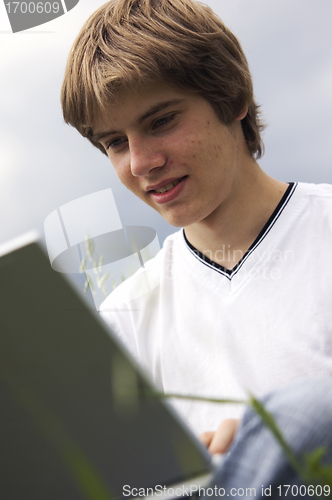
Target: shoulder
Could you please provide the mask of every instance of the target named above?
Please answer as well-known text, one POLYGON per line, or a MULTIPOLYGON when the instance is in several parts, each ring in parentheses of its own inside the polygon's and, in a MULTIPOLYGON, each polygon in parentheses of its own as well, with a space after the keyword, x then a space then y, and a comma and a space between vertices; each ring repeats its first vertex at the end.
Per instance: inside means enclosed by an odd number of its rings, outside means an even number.
POLYGON ((328 184, 320 184, 298 183, 293 195, 290 200, 286 211, 287 217, 283 218, 284 226, 289 231, 288 236, 295 246, 297 238, 298 245, 304 244, 309 246, 309 239, 313 245, 318 245, 318 240, 330 245, 332 234, 332 185, 328 184), (304 237, 305 243, 302 242, 304 237))
POLYGON ((158 304, 160 302, 161 286, 173 256, 177 238, 181 235, 180 231, 166 238, 163 247, 154 258, 149 260, 134 274, 128 278, 111 293, 104 301, 101 305, 99 311, 101 316, 114 333, 120 338, 127 348, 136 359, 144 362, 142 352, 142 345, 144 344, 144 350, 149 349, 152 331, 158 322, 159 309, 158 304))
POLYGON ((299 217, 303 220, 307 218, 311 220, 315 218, 320 219, 332 219, 332 212, 331 208, 332 198, 332 185, 328 184, 323 184, 305 183, 299 182, 301 183, 295 183, 291 194, 287 203, 290 211, 287 213, 299 217))
POLYGON ((115 289, 104 301, 100 307, 100 311, 108 310, 116 304, 126 304, 144 297, 147 299, 147 295, 150 295, 157 290, 163 276, 167 271, 167 267, 172 260, 176 247, 176 242, 179 237, 182 237, 181 231, 177 231, 166 238, 162 248, 155 257, 144 263, 144 267, 142 267, 135 273, 115 289))
POLYGON ((319 199, 332 199, 332 185, 324 183, 319 184, 309 183, 298 183, 297 189, 303 196, 314 199, 316 198, 319 199))
POLYGON ((322 223, 324 222, 330 224, 332 223, 332 185, 328 184, 313 184, 299 183, 297 187, 298 194, 302 203, 299 204, 303 206, 303 217, 308 217, 311 221, 316 220, 322 223))

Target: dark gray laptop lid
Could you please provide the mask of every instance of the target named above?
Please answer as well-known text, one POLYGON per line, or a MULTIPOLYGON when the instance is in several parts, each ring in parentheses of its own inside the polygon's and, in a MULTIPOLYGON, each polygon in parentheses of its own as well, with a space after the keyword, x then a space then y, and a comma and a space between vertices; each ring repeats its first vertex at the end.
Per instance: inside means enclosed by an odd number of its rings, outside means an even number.
POLYGON ((32 242, 0 257, 0 295, 1 303, 0 326, 0 497, 7 500, 44 500, 109 499, 123 496, 125 486, 143 488, 180 483, 210 471, 210 457, 165 402, 151 396, 152 387, 98 316, 77 293, 63 275, 52 270, 47 257, 37 242, 32 242))

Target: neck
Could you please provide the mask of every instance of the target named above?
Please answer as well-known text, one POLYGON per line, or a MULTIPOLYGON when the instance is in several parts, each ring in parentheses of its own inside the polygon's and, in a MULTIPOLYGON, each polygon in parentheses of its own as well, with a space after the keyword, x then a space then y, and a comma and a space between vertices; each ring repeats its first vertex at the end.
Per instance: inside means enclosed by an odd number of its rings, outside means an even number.
POLYGON ((276 180, 264 173, 254 159, 242 171, 241 178, 232 189, 231 195, 211 214, 206 218, 189 226, 185 227, 186 236, 192 245, 211 260, 223 266, 228 269, 232 269, 241 259, 250 246, 255 240, 278 204, 289 185, 276 180))

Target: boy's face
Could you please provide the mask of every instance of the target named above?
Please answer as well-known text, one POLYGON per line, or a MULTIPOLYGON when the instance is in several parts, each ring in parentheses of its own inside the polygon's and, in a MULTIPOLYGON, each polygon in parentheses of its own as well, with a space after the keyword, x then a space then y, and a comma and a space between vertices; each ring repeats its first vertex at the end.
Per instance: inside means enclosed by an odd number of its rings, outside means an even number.
POLYGON ((112 163, 121 182, 137 196, 161 214, 166 221, 175 226, 184 227, 202 221, 209 221, 234 194, 240 173, 241 161, 244 151, 242 131, 239 117, 231 127, 221 123, 210 103, 199 95, 173 87, 163 83, 155 83, 121 94, 115 104, 93 126, 94 138, 103 145, 112 163))

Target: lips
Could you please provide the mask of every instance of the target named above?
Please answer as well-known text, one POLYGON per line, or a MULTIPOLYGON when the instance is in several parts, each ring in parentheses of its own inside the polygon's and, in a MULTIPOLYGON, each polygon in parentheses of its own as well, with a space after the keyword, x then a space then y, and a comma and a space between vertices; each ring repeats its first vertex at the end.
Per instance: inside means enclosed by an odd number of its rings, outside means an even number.
POLYGON ((168 179, 164 181, 158 185, 153 186, 153 189, 149 188, 148 192, 156 204, 160 205, 171 202, 178 198, 184 187, 189 176, 184 176, 184 177, 173 179, 168 179))
POLYGON ((180 181, 184 179, 184 177, 180 177, 182 178, 171 179, 167 179, 153 186, 148 186, 145 191, 160 193, 158 194, 164 193, 170 190, 177 185, 180 181))
POLYGON ((163 193, 168 191, 177 185, 180 181, 179 179, 175 181, 174 181, 159 189, 155 189, 154 191, 158 193, 163 193))

